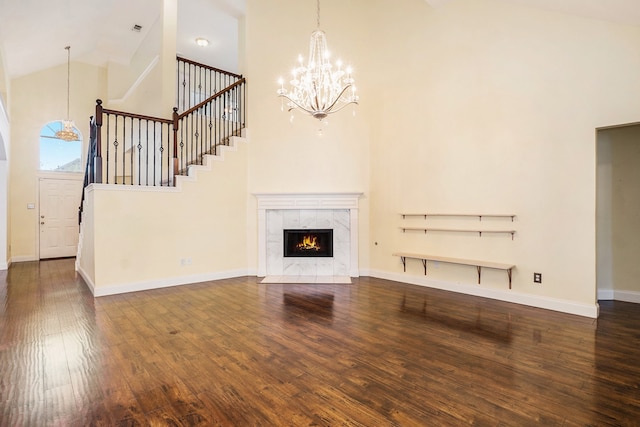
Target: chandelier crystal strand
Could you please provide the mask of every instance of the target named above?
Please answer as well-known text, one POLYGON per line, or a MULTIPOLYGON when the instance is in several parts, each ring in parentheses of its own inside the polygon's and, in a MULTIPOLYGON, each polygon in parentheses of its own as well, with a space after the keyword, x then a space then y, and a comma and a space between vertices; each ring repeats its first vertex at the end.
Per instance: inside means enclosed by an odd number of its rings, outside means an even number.
POLYGON ((343 69, 340 60, 336 64, 335 70, 331 61, 325 33, 320 29, 320 0, 317 0, 317 28, 311 35, 308 61, 306 67, 301 55, 298 59, 298 66, 293 69, 291 81, 289 81, 290 89, 286 89, 284 85, 284 78, 279 80, 280 88, 277 92, 278 96, 287 99, 288 112, 298 109, 303 111, 322 122, 328 115, 339 111, 351 104, 357 104, 359 99, 350 67, 343 69))
POLYGON ((70 46, 65 47, 68 53, 67 68, 67 111, 66 120, 63 121, 63 128, 55 133, 55 137, 68 142, 80 140, 78 134, 74 131, 74 127, 73 123, 70 118, 70 72, 70 46))

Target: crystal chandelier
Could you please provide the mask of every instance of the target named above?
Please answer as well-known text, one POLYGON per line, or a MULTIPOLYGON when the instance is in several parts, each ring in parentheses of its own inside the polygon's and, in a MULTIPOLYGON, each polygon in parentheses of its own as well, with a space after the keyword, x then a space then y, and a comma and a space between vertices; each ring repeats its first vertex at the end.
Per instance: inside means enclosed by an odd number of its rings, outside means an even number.
POLYGON ((69 116, 70 92, 70 45, 65 47, 68 53, 67 70, 67 111, 66 120, 63 121, 63 128, 55 133, 55 138, 70 142, 79 140, 79 136, 74 130, 74 125, 69 116))
POLYGON ((298 109, 304 111, 320 121, 324 120, 328 115, 341 110, 349 104, 357 104, 359 99, 350 67, 343 69, 340 61, 336 62, 336 66, 334 70, 327 45, 325 34, 320 28, 320 0, 317 0, 317 29, 311 34, 308 63, 304 65, 302 55, 298 59, 299 65, 293 69, 289 90, 285 88, 283 78, 279 80, 280 87, 277 92, 278 96, 287 99, 288 112, 298 109))

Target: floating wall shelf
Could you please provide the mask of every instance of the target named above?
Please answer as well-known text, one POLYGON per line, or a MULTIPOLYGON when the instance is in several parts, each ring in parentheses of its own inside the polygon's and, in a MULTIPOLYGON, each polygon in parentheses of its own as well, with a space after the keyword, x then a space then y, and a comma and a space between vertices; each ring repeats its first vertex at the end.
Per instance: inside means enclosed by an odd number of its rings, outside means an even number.
POLYGON ((434 228, 404 227, 399 227, 404 233, 408 230, 413 231, 424 231, 425 234, 430 231, 441 232, 461 232, 478 233, 481 238, 483 233, 504 234, 511 234, 512 241, 517 230, 490 230, 468 229, 461 229, 439 228, 434 228))
POLYGON ((427 217, 477 217, 481 221, 483 217, 488 218, 510 218, 513 223, 516 214, 466 214, 444 213, 401 213, 404 220, 407 217, 414 217, 418 216, 423 217, 427 220, 427 217))

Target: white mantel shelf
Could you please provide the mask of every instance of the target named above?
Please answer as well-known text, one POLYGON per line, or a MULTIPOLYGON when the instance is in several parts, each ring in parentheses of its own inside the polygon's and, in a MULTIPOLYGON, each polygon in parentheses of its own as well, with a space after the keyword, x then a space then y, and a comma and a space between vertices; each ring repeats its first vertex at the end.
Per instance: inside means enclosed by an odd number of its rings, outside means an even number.
POLYGON ((253 193, 258 201, 258 210, 275 209, 345 209, 358 208, 358 199, 362 196, 363 192, 347 192, 343 193, 253 193))
POLYGON ((363 192, 349 192, 327 193, 314 192, 312 193, 253 193, 257 200, 258 218, 258 276, 263 277, 267 275, 266 260, 267 255, 266 230, 266 210, 321 210, 325 209, 338 210, 349 210, 350 216, 350 277, 359 277, 358 256, 358 204, 363 192))

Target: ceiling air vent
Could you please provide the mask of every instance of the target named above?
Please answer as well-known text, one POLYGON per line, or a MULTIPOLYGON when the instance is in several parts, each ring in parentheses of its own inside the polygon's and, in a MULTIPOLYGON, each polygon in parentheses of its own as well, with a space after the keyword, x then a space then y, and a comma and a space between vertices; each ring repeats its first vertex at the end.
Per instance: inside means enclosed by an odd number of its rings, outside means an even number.
POLYGON ((141 31, 142 27, 141 25, 136 24, 132 27, 132 31, 139 32, 141 31))

